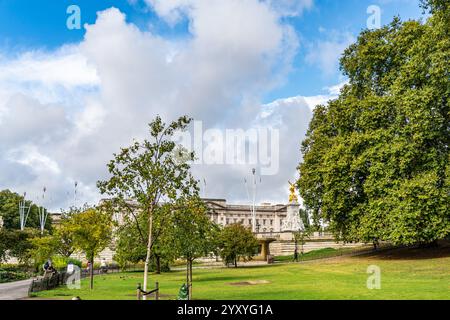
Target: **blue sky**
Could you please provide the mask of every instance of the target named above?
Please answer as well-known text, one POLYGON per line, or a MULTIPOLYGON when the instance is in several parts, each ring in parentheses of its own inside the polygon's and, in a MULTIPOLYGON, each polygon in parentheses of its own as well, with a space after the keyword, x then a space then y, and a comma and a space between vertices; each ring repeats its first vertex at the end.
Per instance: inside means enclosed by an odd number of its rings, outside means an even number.
POLYGON ((283 203, 288 197, 288 181, 295 181, 297 173, 296 168, 301 160, 300 143, 304 138, 315 106, 336 98, 340 87, 345 81, 338 69, 338 59, 343 51, 367 25, 367 8, 374 4, 381 9, 381 24, 389 23, 396 14, 405 20, 419 18, 422 12, 416 0, 113 0, 0 0, 0 189, 11 189, 20 193, 27 192, 32 199, 38 199, 45 185, 48 193, 46 206, 56 209, 84 203, 94 204, 101 198, 96 187, 96 181, 107 178, 106 164, 120 147, 147 136, 147 124, 158 114, 168 121, 186 113, 202 123, 203 131, 193 136, 194 144, 202 142, 201 154, 205 159, 212 148, 219 156, 212 162, 193 165, 193 173, 201 181, 206 180, 208 185, 202 192, 204 196, 227 199, 233 202, 248 202, 243 181, 255 166, 260 173, 268 166, 271 173, 263 177, 257 201, 283 203), (269 152, 268 156, 257 154, 255 163, 220 162, 236 151, 222 139, 228 129, 246 131, 264 129, 272 135, 270 139, 263 136, 247 142, 269 152), (70 31, 66 26, 68 5, 80 6, 83 29, 70 31), (75 203, 72 191, 77 181, 79 202, 75 203), (212 130, 219 130, 217 140, 212 139, 212 130))
MULTIPOLYGON (((152 32, 168 37, 183 37, 188 36, 188 21, 184 20, 173 27, 158 17, 152 9, 147 7, 142 1, 133 2, 124 0, 60 0, 56 1, 52 0, 31 1, 27 0, 0 0, 0 43, 4 53, 13 54, 32 49, 54 49, 64 44, 78 42, 84 38, 85 30, 68 30, 65 26, 67 17, 66 10, 69 5, 74 4, 78 5, 82 11, 82 23, 94 24, 96 20, 98 12, 114 6, 127 15, 127 21, 138 26, 141 30, 146 31, 151 27, 152 32)), ((305 63, 308 45, 316 41, 331 40, 327 31, 332 31, 338 33, 346 33, 356 36, 365 27, 368 16, 366 12, 367 7, 372 4, 379 5, 382 11, 381 24, 389 23, 395 15, 399 15, 402 19, 416 19, 422 17, 422 11, 419 7, 419 0, 316 0, 312 8, 304 11, 302 15, 285 19, 289 24, 293 25, 301 40, 299 52, 295 58, 292 71, 282 85, 268 93, 264 97, 264 102, 269 102, 279 98, 300 95, 316 95, 324 93, 324 88, 340 83, 340 74, 336 67, 335 72, 325 74, 315 63, 305 63)))

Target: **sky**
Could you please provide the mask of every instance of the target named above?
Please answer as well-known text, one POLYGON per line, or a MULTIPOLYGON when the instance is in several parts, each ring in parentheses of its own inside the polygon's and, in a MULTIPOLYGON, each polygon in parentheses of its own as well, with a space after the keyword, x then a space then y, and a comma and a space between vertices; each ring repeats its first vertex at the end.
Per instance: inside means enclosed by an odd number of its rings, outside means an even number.
POLYGON ((102 197, 96 187, 96 181, 108 178, 107 163, 119 149, 148 136, 147 125, 158 114, 168 122, 186 113, 197 121, 190 129, 192 141, 201 141, 200 160, 193 164, 193 173, 201 182, 202 196, 226 199, 231 202, 248 203, 252 193, 251 168, 257 168, 256 202, 286 203, 288 195, 288 182, 297 179, 296 168, 301 160, 300 144, 304 137, 315 106, 336 97, 346 80, 339 70, 339 56, 371 22, 373 5, 380 10, 380 24, 388 24, 396 14, 403 20, 424 18, 418 0, 111 0, 60 0, 56 1, 0 0, 0 189, 9 189, 19 193, 26 192, 29 199, 55 210, 85 203, 95 204, 102 197), (229 129, 257 133, 257 138, 248 138, 248 148, 259 145, 259 150, 268 144, 269 165, 260 155, 256 163, 233 161, 212 161, 232 154, 225 138, 229 129), (75 4, 81 13, 77 17, 69 8, 75 4), (80 28, 72 28, 75 18, 79 18, 80 28), (268 165, 274 170, 264 170, 268 165))

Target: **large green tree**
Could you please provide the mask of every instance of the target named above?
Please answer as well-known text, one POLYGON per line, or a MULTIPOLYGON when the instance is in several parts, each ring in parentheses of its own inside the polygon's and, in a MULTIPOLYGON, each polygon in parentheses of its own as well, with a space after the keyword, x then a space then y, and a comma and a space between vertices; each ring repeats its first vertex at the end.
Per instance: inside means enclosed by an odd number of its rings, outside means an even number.
POLYGON ((25 229, 24 231, 12 229, 0 228, 0 263, 6 261, 12 257, 16 258, 20 263, 25 264, 29 262, 31 257, 30 255, 30 251, 33 247, 32 240, 41 236, 37 229, 25 229))
MULTIPOLYGON (((0 193, 0 216, 3 222, 3 227, 7 229, 20 229, 19 204, 25 197, 9 190, 2 190, 0 193)), ((31 206, 28 217, 26 223, 26 227, 38 229, 40 227, 38 211, 38 206, 28 199, 26 202, 26 206, 29 207, 31 206)), ((52 221, 50 216, 48 216, 45 226, 45 229, 49 230, 51 229, 52 221)))
MULTIPOLYGON (((160 207, 162 203, 171 204, 175 202, 178 197, 185 195, 198 194, 197 182, 191 175, 188 161, 194 159, 194 154, 183 152, 172 139, 175 133, 186 129, 192 119, 185 116, 181 117, 176 121, 166 125, 159 116, 149 124, 150 140, 137 141, 130 146, 121 150, 108 165, 108 169, 111 176, 109 180, 97 182, 101 193, 111 196, 114 203, 113 207, 117 208, 123 213, 135 217, 136 212, 144 212, 148 221, 147 246, 144 273, 143 290, 147 291, 149 265, 152 254, 153 244, 159 233, 154 233, 153 225, 155 212, 160 207), (134 199, 134 203, 130 203, 130 199, 134 199)), ((136 225, 140 222, 135 218, 136 225)))
MULTIPOLYGON (((26 206, 30 208, 26 222, 25 230, 20 230, 19 204, 24 198, 23 196, 9 190, 0 191, 0 218, 1 222, 0 233, 0 262, 12 257, 17 258, 22 263, 28 262, 31 257, 30 255, 30 251, 33 247, 32 239, 36 237, 40 236, 38 230, 40 226, 38 211, 38 207, 30 201, 26 201, 26 206)), ((46 234, 52 230, 51 226, 52 222, 50 215, 47 219, 45 224, 46 234)))
POLYGON ((387 240, 399 244, 429 243, 450 235, 450 193, 449 174, 450 156, 449 152, 450 134, 450 15, 450 1, 424 1, 424 7, 432 13, 425 23, 418 21, 401 22, 397 17, 390 24, 377 30, 365 30, 359 36, 356 42, 346 49, 341 60, 341 69, 350 81, 341 91, 340 96, 326 106, 317 106, 306 137, 302 145, 303 162, 299 166, 300 176, 297 185, 308 209, 312 210, 316 221, 321 218, 330 223, 330 228, 338 238, 348 241, 371 241, 376 245, 379 240, 387 240))

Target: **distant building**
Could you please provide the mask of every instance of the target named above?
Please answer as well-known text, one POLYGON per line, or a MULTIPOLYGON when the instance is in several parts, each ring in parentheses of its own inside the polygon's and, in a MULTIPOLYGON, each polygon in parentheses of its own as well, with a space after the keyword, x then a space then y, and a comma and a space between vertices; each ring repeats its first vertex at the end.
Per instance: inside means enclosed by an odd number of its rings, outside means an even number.
MULTIPOLYGON (((303 222, 298 221, 302 227, 295 223, 298 211, 301 206, 298 202, 296 198, 291 196, 288 204, 277 204, 263 203, 255 206, 256 230, 256 235, 261 245, 260 252, 262 256, 273 255, 292 255, 294 251, 295 246, 293 230, 303 230, 303 222)), ((230 204, 224 199, 202 199, 208 208, 208 214, 211 220, 222 227, 232 224, 239 223, 251 229, 253 222, 252 205, 236 204, 230 204)), ((303 252, 325 248, 340 248, 345 244, 335 241, 332 235, 328 234, 324 234, 314 233, 302 248, 303 252)), ((114 244, 112 247, 104 250, 95 260, 100 261, 103 259, 112 263, 115 252, 114 244)), ((52 214, 53 223, 57 225, 61 222, 61 214, 52 214)), ((119 224, 123 223, 123 214, 117 214, 114 218, 119 224)), ((137 207, 137 202, 129 200, 130 207, 137 207)), ((84 260, 84 256, 80 254, 74 254, 74 257, 84 260)), ((350 244, 345 247, 359 246, 362 244, 350 244)))
MULTIPOLYGON (((221 226, 226 226, 232 224, 239 223, 250 228, 252 227, 252 205, 246 205, 228 204, 225 199, 203 199, 209 209, 208 213, 212 221, 221 226)), ((256 233, 277 233, 281 232, 282 225, 287 215, 287 205, 279 204, 274 205, 269 203, 265 203, 255 206, 256 218, 256 233)))

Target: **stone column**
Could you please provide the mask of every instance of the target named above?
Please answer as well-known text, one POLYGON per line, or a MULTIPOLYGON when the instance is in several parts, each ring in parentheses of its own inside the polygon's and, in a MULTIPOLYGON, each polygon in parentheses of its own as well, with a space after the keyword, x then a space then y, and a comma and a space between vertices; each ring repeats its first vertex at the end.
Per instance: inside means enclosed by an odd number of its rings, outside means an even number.
POLYGON ((269 248, 270 242, 272 242, 275 240, 267 239, 260 239, 259 242, 261 246, 261 252, 259 258, 258 256, 258 260, 265 261, 266 261, 268 256, 270 253, 269 248))
POLYGON ((274 218, 274 232, 279 232, 281 231, 280 218, 278 213, 275 213, 274 218))

